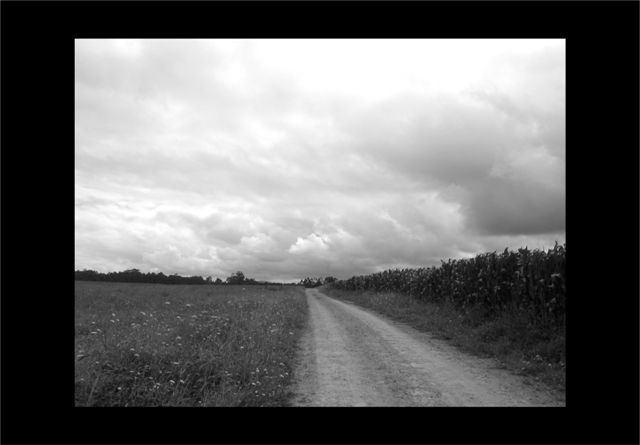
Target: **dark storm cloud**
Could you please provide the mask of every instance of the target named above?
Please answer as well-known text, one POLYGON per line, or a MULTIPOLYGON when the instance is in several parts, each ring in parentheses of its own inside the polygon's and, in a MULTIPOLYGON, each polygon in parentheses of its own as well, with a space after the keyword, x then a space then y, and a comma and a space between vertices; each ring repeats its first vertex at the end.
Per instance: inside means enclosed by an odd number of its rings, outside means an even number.
POLYGON ((564 156, 555 156, 555 152, 546 148, 557 146, 558 140, 553 133, 548 140, 531 130, 531 138, 523 137, 516 123, 522 119, 519 114, 508 117, 497 115, 486 107, 466 104, 451 97, 439 97, 432 100, 425 99, 421 102, 399 99, 391 104, 383 102, 359 117, 355 123, 350 123, 353 139, 359 141, 359 149, 367 156, 387 165, 399 174, 410 176, 435 191, 452 185, 458 187, 455 198, 461 203, 470 228, 476 228, 484 233, 497 234, 538 234, 564 230, 564 156))
POLYGON ((473 224, 485 233, 492 235, 514 235, 518 234, 531 235, 559 232, 565 229, 565 196, 562 190, 555 189, 543 186, 531 185, 510 179, 496 178, 490 178, 473 190, 469 201, 469 216, 473 224))

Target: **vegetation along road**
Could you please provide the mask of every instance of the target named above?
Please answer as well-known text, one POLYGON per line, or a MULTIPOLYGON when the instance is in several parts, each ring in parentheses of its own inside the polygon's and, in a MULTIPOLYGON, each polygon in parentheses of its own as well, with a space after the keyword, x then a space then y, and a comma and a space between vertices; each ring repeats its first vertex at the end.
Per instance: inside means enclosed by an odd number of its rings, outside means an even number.
POLYGON ((468 355, 428 334, 347 303, 328 297, 316 289, 306 289, 306 296, 309 307, 309 324, 303 336, 295 374, 293 405, 298 406, 563 406, 564 401, 544 388, 525 383, 521 377, 499 368, 492 360, 468 355))

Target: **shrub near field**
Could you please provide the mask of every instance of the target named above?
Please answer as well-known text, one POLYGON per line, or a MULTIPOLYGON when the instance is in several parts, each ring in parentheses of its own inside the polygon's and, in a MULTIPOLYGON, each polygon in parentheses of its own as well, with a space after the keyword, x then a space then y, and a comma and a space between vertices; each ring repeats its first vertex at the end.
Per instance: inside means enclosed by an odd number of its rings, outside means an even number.
POLYGON ((287 406, 296 343, 307 316, 306 302, 303 288, 288 286, 215 286, 85 282, 77 281, 75 290, 76 312, 75 342, 76 356, 75 396, 77 406, 287 406))

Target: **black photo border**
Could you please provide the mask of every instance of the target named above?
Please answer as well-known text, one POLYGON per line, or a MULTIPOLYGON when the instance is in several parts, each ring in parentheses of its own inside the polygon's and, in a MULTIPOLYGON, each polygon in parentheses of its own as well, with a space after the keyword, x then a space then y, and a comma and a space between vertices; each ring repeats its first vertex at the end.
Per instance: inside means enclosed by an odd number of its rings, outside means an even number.
POLYGON ((1 442, 6 443, 604 443, 638 443, 639 318, 638 121, 638 2, 65 2, 4 2, 0 3, 1 29, 1 242, 1 442), (567 318, 567 407, 555 408, 74 408, 73 316, 74 226, 74 38, 566 38, 567 58, 567 212, 569 300, 567 318))

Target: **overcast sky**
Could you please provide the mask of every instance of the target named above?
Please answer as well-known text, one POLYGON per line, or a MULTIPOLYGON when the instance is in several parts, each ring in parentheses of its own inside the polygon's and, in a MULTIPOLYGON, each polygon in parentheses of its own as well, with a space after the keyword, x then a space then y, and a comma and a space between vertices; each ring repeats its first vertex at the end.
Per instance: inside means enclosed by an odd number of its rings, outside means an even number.
POLYGON ((296 280, 308 276, 348 277, 395 267, 419 267, 439 264, 441 259, 470 257, 481 252, 521 247, 546 248, 565 241, 565 40, 406 40, 75 40, 75 268, 113 271, 128 269, 225 278, 238 270, 255 279, 296 280))

